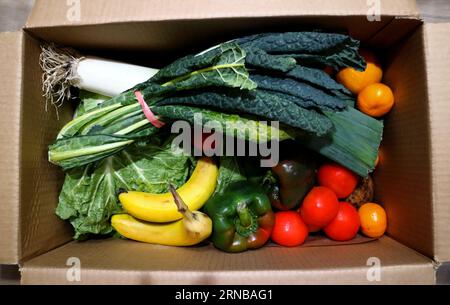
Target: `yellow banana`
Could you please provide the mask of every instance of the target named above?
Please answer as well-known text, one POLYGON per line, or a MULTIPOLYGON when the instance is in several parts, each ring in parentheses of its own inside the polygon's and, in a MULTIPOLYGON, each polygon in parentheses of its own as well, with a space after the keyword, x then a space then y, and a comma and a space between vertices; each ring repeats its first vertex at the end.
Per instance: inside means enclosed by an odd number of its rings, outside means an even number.
POLYGON ((130 239, 142 242, 172 246, 189 246, 197 244, 209 237, 212 230, 212 221, 207 215, 198 211, 193 212, 194 217, 198 219, 197 224, 186 223, 188 219, 184 218, 175 222, 165 223, 152 223, 139 220, 127 214, 119 214, 112 217, 111 222, 114 229, 123 236, 130 239), (198 228, 195 231, 190 228, 191 227, 198 228))
MULTIPOLYGON (((169 222, 181 219, 184 216, 178 211, 171 193, 155 194, 140 192, 130 192, 119 194, 119 199, 123 207, 129 214, 138 219, 153 222, 169 222)), ((210 158, 205 157, 198 160, 197 165, 190 179, 183 185, 177 191, 187 205, 190 210, 195 211, 202 207, 213 193, 217 184, 218 169, 214 161, 210 158)))
POLYGON ((172 246, 189 246, 197 244, 209 237, 212 231, 212 221, 206 214, 196 211, 191 212, 173 188, 170 192, 173 192, 178 209, 184 216, 181 220, 168 223, 152 223, 143 221, 136 219, 129 215, 125 214, 114 215, 111 220, 112 225, 116 231, 126 238, 142 242, 172 246))

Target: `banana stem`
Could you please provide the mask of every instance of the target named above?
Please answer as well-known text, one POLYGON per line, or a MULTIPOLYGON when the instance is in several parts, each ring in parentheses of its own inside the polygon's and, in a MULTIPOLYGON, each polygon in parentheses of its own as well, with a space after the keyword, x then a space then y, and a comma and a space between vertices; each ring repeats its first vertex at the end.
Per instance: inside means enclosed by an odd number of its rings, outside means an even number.
POLYGON ((169 184, 169 189, 174 199, 174 201, 177 206, 179 212, 185 217, 190 220, 193 220, 194 218, 193 214, 190 210, 186 203, 183 201, 181 197, 176 190, 174 186, 170 183, 169 184))

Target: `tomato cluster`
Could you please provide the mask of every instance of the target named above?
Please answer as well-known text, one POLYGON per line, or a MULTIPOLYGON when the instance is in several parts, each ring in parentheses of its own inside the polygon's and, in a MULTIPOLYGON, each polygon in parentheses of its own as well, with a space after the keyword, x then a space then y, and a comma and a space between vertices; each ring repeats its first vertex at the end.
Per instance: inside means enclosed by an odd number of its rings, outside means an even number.
POLYGON ((291 247, 303 244, 307 238, 309 233, 316 232, 321 230, 331 239, 337 241, 347 241, 353 239, 361 228, 362 232, 369 237, 379 237, 383 235, 386 228, 386 215, 382 207, 372 203, 363 205, 359 212, 353 205, 347 202, 338 200, 348 197, 355 189, 358 183, 358 176, 342 166, 332 163, 327 163, 320 167, 317 174, 318 182, 319 186, 313 187, 305 197, 298 211, 280 211, 275 214, 275 225, 272 234, 272 240, 279 245, 291 247))

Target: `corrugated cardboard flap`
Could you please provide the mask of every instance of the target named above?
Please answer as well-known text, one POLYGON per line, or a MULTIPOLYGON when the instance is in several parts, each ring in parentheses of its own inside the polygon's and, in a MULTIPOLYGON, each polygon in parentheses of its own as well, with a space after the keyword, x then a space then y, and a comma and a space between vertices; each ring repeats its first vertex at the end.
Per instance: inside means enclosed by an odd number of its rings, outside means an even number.
POLYGON ((93 240, 86 242, 73 242, 26 262, 22 270, 22 283, 27 284, 181 284, 335 284, 393 284, 397 283, 412 284, 434 284, 435 276, 432 261, 386 236, 377 241, 356 245, 321 247, 299 247, 295 248, 269 247, 237 254, 228 254, 208 246, 182 248, 151 245, 124 240, 93 240))
POLYGON ((0 65, 2 69, 0 76, 0 112, 2 115, 0 122, 0 147, 2 147, 2 154, 0 160, 0 193, 2 197, 0 205, 0 213, 2 220, 0 223, 0 264, 14 264, 18 263, 20 254, 19 245, 19 196, 20 192, 19 173, 20 129, 20 124, 22 92, 22 63, 23 35, 20 31, 14 33, 0 33, 0 65))
MULTIPOLYGON (((237 17, 292 16, 309 16, 322 15, 339 16, 343 15, 352 16, 364 16, 378 10, 377 1, 371 4, 364 0, 317 0, 313 1, 307 0, 230 0, 226 1, 208 0, 173 0, 169 1, 151 0, 129 0, 125 1, 117 0, 87 0, 71 1, 49 0, 38 0, 28 20, 26 27, 33 28, 68 25, 80 25, 114 23, 136 21, 179 20, 192 19, 203 19, 237 17)), ((417 17, 418 14, 414 0, 381 0, 379 9, 383 16, 396 16, 417 17)))
POLYGON ((49 164, 47 160, 47 147, 53 140, 63 124, 71 118, 72 114, 68 109, 60 109, 58 121, 55 109, 46 106, 42 97, 41 84, 42 73, 39 64, 40 47, 38 42, 25 33, 0 33, 0 64, 2 68, 0 92, 0 112, 2 116, 0 123, 0 145, 2 149, 2 156, 0 160, 0 193, 2 197, 0 204, 0 214, 3 218, 0 222, 0 264, 18 264, 30 258, 46 252, 70 240, 71 235, 70 226, 53 215, 61 185, 63 174, 58 167, 49 164))
POLYGON ((450 261, 450 152, 450 64, 449 60, 450 56, 450 43, 448 39, 450 35, 450 23, 443 23, 439 24, 424 24, 427 71, 430 125, 432 178, 433 190, 434 252, 435 260, 438 262, 450 261))

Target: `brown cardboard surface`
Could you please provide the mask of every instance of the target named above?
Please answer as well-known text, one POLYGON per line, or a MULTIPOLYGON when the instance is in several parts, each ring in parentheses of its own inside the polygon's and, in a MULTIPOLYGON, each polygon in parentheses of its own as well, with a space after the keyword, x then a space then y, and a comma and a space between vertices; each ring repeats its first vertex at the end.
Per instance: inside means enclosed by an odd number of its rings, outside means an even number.
POLYGON ((447 40, 450 35, 450 23, 443 24, 427 24, 424 26, 427 66, 429 106, 431 149, 431 164, 433 172, 432 178, 433 194, 434 259, 439 262, 450 261, 450 151, 450 105, 449 101, 450 97, 450 65, 449 61, 450 53, 450 42, 447 40))
POLYGON ((51 143, 64 122, 70 119, 71 111, 68 107, 59 109, 59 120, 54 109, 50 107, 46 108, 41 93, 41 71, 39 67, 39 58, 40 50, 39 43, 27 34, 19 33, 6 33, 0 35, 1 51, 2 82, 1 93, 1 112, 4 116, 0 123, 0 144, 2 148, 2 157, 0 161, 0 194, 2 194, 0 232, 0 263, 17 264, 30 257, 43 253, 60 245, 70 240, 71 236, 70 226, 53 215, 63 176, 62 172, 56 167, 49 164, 47 160, 47 146, 51 143))
POLYGON ((0 111, 3 115, 0 121, 0 147, 2 147, 2 152, 0 160, 0 193, 2 197, 0 205, 0 214, 2 217, 0 224, 0 264, 13 264, 17 263, 20 255, 19 244, 19 196, 20 192, 19 185, 19 171, 20 131, 20 113, 22 92, 21 88, 22 66, 23 34, 19 32, 14 33, 0 33, 0 66, 2 72, 0 76, 1 81, 0 92, 0 111))
POLYGON ((25 34, 24 45, 26 54, 24 58, 23 89, 23 102, 21 111, 20 198, 20 242, 21 252, 19 261, 38 255, 56 247, 70 240, 71 234, 70 225, 56 217, 54 213, 62 183, 64 174, 59 168, 49 163, 47 159, 48 145, 52 143, 60 129, 72 116, 72 110, 68 107, 62 107, 58 109, 59 117, 57 117, 55 108, 50 105, 46 106, 42 96, 41 81, 42 74, 39 64, 40 47, 39 42, 25 34))
MULTIPOLYGON (((358 234, 351 240, 342 242, 332 240, 324 235, 323 233, 318 233, 320 234, 310 234, 307 238, 307 239, 303 245, 305 247, 313 247, 336 246, 340 246, 347 245, 360 244, 375 241, 376 239, 371 238, 358 234)), ((269 245, 277 245, 272 243, 269 245)))
POLYGON ((349 29, 352 36, 361 40, 365 40, 373 36, 391 21, 393 17, 383 16, 380 22, 369 22, 365 16, 302 16, 301 18, 288 16, 274 16, 270 18, 266 18, 259 16, 248 17, 205 19, 172 20, 122 23, 113 23, 89 25, 81 25, 54 27, 29 28, 26 30, 37 37, 63 45, 67 45, 84 49, 104 49, 113 50, 119 47, 133 50, 173 52, 182 49, 193 49, 200 50, 209 46, 213 43, 218 43, 241 36, 263 31, 267 32, 282 31, 297 29, 315 29, 319 27, 333 31, 349 29))
POLYGON ((395 106, 385 119, 385 128, 381 150, 380 164, 375 174, 375 181, 377 201, 385 206, 388 217, 388 233, 397 240, 432 258, 434 245, 433 240, 432 188, 431 180, 430 147, 427 86, 423 34, 423 29, 421 28, 410 37, 403 41, 388 54, 383 81, 392 88, 395 96, 395 106))
POLYGON ((22 284, 29 284, 193 284, 337 284, 393 284, 401 282, 407 284, 434 284, 434 270, 431 260, 387 237, 377 241, 357 245, 345 246, 284 248, 280 247, 267 247, 254 251, 249 251, 238 254, 227 254, 208 246, 189 248, 163 247, 124 240, 93 240, 81 243, 73 242, 26 262, 22 270, 22 284), (66 263, 69 258, 79 258, 81 270, 81 282, 69 282, 65 275, 74 271, 66 263), (381 270, 381 282, 369 282, 366 275, 373 270, 368 262, 371 258, 379 259, 381 270))
POLYGON ((422 22, 417 18, 409 18, 395 17, 377 33, 371 37, 368 43, 371 47, 379 49, 384 48, 390 47, 406 36, 406 33, 410 33, 414 31, 422 22))
MULTIPOLYGON (((204 0, 173 0, 169 1, 151 0, 144 1, 140 0, 83 0, 77 1, 80 5, 58 0, 37 0, 34 8, 27 22, 27 27, 31 28, 68 25, 79 25, 145 21, 200 19, 210 19, 231 17, 235 18, 239 17, 292 16, 314 16, 318 15, 343 16, 353 16, 357 15, 366 16, 370 8, 366 0, 317 0, 313 1, 305 0, 268 0, 264 1, 254 0, 230 0, 226 1, 204 0)), ((399 0, 395 1, 381 0, 381 14, 387 16, 418 16, 415 0, 399 0)))
MULTIPOLYGON (((222 1, 206 0, 144 1, 136 0, 128 1, 80 0, 79 20, 75 21, 67 14, 74 10, 65 3, 57 0, 39 0, 36 4, 27 23, 27 31, 40 38, 57 43, 87 49, 113 49, 120 47, 131 49, 154 50, 163 51, 193 47, 200 48, 209 46, 205 41, 216 43, 247 34, 263 31, 284 31, 289 24, 289 30, 296 28, 317 28, 337 30, 348 30, 353 37, 363 40, 370 38, 387 25, 396 16, 417 16, 414 0, 392 1, 381 1, 381 10, 382 16, 380 21, 370 22, 366 16, 371 9, 365 0, 324 0, 318 1, 296 0, 272 0, 263 2, 256 0, 238 1, 240 0, 222 1)), ((394 34, 391 39, 396 39, 394 34)))
POLYGON ((450 218, 449 190, 450 181, 449 168, 450 160, 448 138, 450 111, 448 100, 450 93, 448 82, 450 67, 447 59, 450 54, 450 49, 446 38, 450 33, 450 24, 426 24, 394 49, 388 61, 389 68, 385 74, 384 81, 393 88, 397 103, 387 118, 382 147, 381 165, 375 176, 379 201, 385 205, 389 219, 388 233, 401 242, 433 258, 438 262, 450 261, 450 229, 448 225, 450 218))

